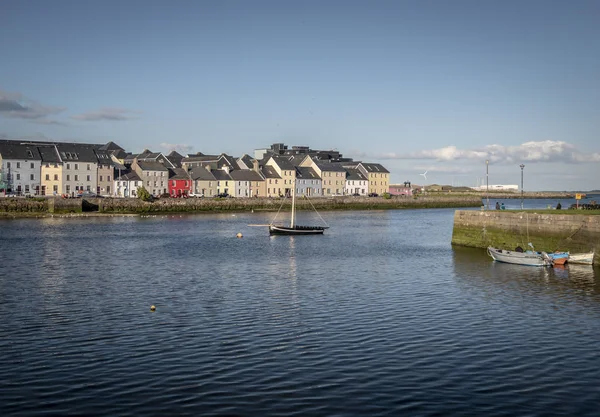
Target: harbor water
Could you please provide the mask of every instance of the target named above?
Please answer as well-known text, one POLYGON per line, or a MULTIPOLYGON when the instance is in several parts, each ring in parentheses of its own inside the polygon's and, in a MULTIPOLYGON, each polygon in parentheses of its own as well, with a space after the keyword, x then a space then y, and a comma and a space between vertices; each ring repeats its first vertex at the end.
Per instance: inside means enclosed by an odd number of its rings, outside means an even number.
POLYGON ((349 211, 320 213, 330 227, 323 236, 269 236, 267 228, 247 225, 268 223, 273 213, 178 215, 139 217, 57 218, 2 220, 0 228, 0 416, 80 415, 93 416, 161 415, 310 416, 516 416, 597 416, 600 409, 600 274, 596 267, 579 265, 551 268, 524 267, 493 262, 484 250, 450 246, 454 209, 349 211))

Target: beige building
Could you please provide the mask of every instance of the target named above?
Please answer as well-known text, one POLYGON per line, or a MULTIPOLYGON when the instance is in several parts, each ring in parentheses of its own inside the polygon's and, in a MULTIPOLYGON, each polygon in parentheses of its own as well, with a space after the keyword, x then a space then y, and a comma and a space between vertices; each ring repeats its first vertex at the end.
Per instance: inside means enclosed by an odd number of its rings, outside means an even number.
POLYGON ((197 165, 190 168, 189 172, 193 182, 193 189, 192 193, 197 196, 208 197, 213 197, 217 195, 217 181, 215 177, 212 173, 210 169, 210 165, 204 166, 197 165))
POLYGON ((131 167, 137 174, 141 180, 145 189, 154 196, 159 196, 162 194, 168 193, 168 169, 163 165, 157 162, 151 161, 152 162, 134 160, 131 167))
POLYGON ((346 177, 346 171, 341 164, 337 163, 319 160, 310 156, 306 156, 299 165, 303 167, 311 167, 319 176, 321 180, 322 195, 325 196, 344 195, 345 191, 346 177))
POLYGON ((278 180, 275 184, 279 187, 275 187, 278 191, 279 195, 287 196, 291 196, 292 190, 293 189, 296 177, 296 169, 289 159, 281 156, 271 156, 265 164, 265 167, 270 167, 275 170, 275 171, 280 178, 278 180))
POLYGON ((389 185, 390 175, 389 171, 379 164, 371 163, 358 163, 357 169, 368 178, 368 193, 370 194, 374 193, 380 195, 389 192, 389 185))

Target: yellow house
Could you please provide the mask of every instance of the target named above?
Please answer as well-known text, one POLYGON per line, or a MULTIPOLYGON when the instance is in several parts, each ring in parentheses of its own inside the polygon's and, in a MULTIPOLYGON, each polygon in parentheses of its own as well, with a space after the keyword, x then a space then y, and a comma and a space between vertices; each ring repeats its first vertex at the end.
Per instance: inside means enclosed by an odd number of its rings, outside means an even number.
POLYGON ((360 163, 356 168, 368 178, 368 194, 374 193, 381 195, 389 192, 389 179, 390 175, 389 171, 379 164, 373 163, 360 163))
POLYGON ((279 188, 279 195, 290 196, 295 183, 296 173, 295 167, 287 158, 279 156, 271 156, 265 164, 265 167, 272 167, 280 178, 279 188))
POLYGON ((261 171, 262 176, 265 178, 265 189, 266 187, 265 196, 268 197, 280 197, 285 196, 285 189, 283 186, 283 180, 274 167, 269 165, 264 165, 261 171))
POLYGON ((344 195, 346 187, 346 177, 347 173, 341 164, 327 161, 319 160, 310 156, 306 156, 299 165, 302 167, 311 167, 318 174, 322 181, 321 185, 323 196, 344 195))

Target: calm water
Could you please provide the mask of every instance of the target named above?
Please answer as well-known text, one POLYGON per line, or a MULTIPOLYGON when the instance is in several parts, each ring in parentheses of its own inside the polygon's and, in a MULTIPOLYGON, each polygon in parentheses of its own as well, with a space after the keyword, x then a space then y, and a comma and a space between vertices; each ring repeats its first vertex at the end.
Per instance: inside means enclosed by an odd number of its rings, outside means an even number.
POLYGON ((0 415, 104 415, 375 416, 597 416, 600 409, 600 271, 585 266, 548 269, 496 264, 481 250, 451 247, 453 210, 400 210, 328 213, 322 214, 331 227, 324 236, 269 237, 266 228, 247 227, 247 223, 268 223, 270 214, 204 215, 133 218, 0 220, 0 415))

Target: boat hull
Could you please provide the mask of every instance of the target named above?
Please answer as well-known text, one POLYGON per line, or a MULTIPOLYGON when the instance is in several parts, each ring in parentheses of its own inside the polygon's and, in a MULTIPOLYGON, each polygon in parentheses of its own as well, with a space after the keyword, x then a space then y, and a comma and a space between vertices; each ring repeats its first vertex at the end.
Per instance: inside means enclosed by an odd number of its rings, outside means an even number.
POLYGON ((568 261, 566 261, 570 264, 582 264, 591 265, 593 264, 594 252, 588 252, 590 253, 570 254, 569 253, 568 261))
POLYGON ((522 252, 508 251, 490 247, 488 247, 488 254, 495 260, 499 262, 528 266, 548 266, 552 265, 552 261, 545 252, 538 253, 536 252, 522 252))
POLYGON ((297 226, 291 227, 271 225, 270 224, 269 229, 270 235, 314 235, 323 234, 326 227, 316 226, 297 226))

